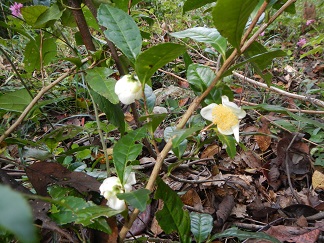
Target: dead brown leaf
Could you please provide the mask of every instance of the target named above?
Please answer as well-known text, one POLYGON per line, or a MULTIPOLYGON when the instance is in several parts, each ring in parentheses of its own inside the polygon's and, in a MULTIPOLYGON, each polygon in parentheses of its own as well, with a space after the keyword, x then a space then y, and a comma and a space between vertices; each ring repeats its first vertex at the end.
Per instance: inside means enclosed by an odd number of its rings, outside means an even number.
POLYGON ((193 207, 198 210, 202 210, 203 209, 202 204, 202 202, 196 190, 194 189, 189 189, 185 194, 181 196, 181 199, 184 204, 189 206, 193 207))
POLYGON ((217 219, 215 223, 216 228, 217 227, 221 227, 225 222, 230 215, 233 208, 234 208, 235 204, 233 195, 227 195, 222 201, 219 205, 218 209, 216 212, 217 219))
POLYGON ((220 147, 216 144, 211 144, 213 145, 208 145, 204 150, 202 153, 200 158, 202 159, 207 158, 212 158, 221 151, 221 147, 220 147))
POLYGON ((95 179, 95 178, 90 176, 85 173, 81 172, 72 172, 67 169, 59 163, 49 162, 39 162, 31 165, 26 168, 26 173, 31 183, 38 194, 44 196, 48 196, 47 190, 47 186, 51 184, 56 184, 56 185, 73 187, 81 193, 92 191, 99 192, 99 186, 102 184, 95 179))

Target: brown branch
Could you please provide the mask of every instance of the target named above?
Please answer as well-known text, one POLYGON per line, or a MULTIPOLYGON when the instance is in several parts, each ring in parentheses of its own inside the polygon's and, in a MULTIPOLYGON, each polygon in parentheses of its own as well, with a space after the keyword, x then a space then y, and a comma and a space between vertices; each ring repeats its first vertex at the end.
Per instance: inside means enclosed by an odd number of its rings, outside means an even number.
POLYGON ((96 49, 92 41, 92 37, 88 26, 86 22, 85 18, 82 11, 80 2, 77 0, 69 0, 69 5, 71 8, 72 13, 76 22, 82 38, 83 42, 84 43, 87 50, 90 51, 96 51, 96 49))
MULTIPOLYGON (((125 71, 122 64, 120 60, 116 49, 113 43, 105 37, 106 41, 111 53, 111 55, 115 62, 120 75, 125 75, 125 71)), ((84 0, 85 3, 97 21, 98 25, 99 24, 97 18, 97 11, 91 0, 84 0)), ((99 25, 103 33, 105 30, 105 28, 103 26, 99 25)))

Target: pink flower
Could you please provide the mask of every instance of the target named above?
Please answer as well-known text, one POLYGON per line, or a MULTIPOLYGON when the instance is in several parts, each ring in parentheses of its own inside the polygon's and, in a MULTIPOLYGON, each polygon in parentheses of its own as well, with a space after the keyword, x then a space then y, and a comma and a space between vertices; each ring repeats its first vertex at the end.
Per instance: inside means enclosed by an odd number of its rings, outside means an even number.
POLYGON ((264 36, 265 35, 265 31, 264 31, 260 33, 259 36, 264 36))
POLYGON ((9 9, 10 9, 13 16, 17 17, 21 17, 20 9, 23 7, 23 4, 15 2, 13 5, 11 5, 9 9))
POLYGON ((305 38, 301 38, 297 43, 297 46, 302 47, 307 43, 306 39, 305 38))
POLYGON ((307 27, 308 26, 315 22, 315 20, 313 19, 308 20, 306 22, 307 27))

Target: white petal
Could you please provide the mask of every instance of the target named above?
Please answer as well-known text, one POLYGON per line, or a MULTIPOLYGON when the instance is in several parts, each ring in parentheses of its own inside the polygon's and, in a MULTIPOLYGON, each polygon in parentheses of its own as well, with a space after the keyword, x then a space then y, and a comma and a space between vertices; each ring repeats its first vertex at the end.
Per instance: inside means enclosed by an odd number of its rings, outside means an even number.
POLYGON ((125 94, 122 94, 118 95, 119 100, 123 103, 123 104, 128 105, 134 102, 135 102, 135 96, 132 94, 129 95, 125 94))
POLYGON ((234 136, 237 142, 239 143, 239 125, 232 127, 234 136))
POLYGON ((215 106, 217 106, 217 104, 213 103, 201 109, 200 113, 203 118, 210 121, 213 121, 212 111, 215 106))
POLYGON ((226 96, 222 96, 222 104, 227 107, 231 108, 232 110, 238 117, 240 119, 244 118, 246 114, 244 110, 240 109, 242 108, 238 106, 233 102, 230 102, 228 97, 226 96))
POLYGON ((111 208, 117 210, 125 210, 126 208, 125 201, 123 200, 118 199, 117 196, 113 196, 115 197, 109 197, 111 198, 107 199, 107 205, 111 208))
POLYGON ((100 186, 99 189, 101 193, 101 195, 105 195, 103 194, 108 191, 108 192, 112 192, 113 191, 113 187, 117 185, 118 185, 122 186, 121 185, 120 181, 118 177, 108 177, 110 178, 106 178, 100 186))
POLYGON ((225 135, 229 135, 233 134, 233 131, 232 126, 230 129, 226 130, 220 129, 222 128, 217 127, 218 131, 222 134, 225 135))
POLYGON ((243 119, 246 115, 246 113, 242 108, 239 113, 236 113, 236 114, 238 118, 239 119, 243 119))

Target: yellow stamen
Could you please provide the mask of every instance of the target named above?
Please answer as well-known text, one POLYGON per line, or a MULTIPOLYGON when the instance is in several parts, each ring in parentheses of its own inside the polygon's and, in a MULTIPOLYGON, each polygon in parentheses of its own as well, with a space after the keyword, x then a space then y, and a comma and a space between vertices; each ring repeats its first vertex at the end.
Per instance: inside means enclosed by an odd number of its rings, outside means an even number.
POLYGON ((226 107, 220 104, 220 105, 215 106, 212 111, 213 123, 217 125, 220 129, 225 130, 223 131, 228 130, 239 123, 239 121, 235 113, 228 107, 226 107))

